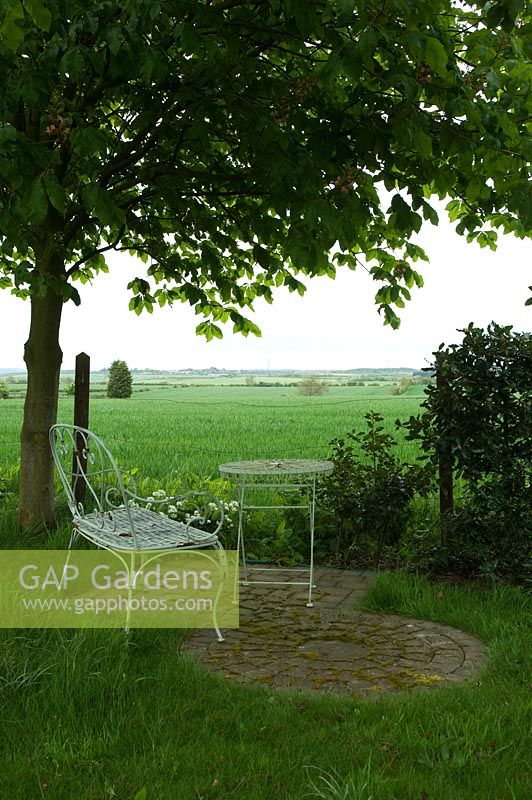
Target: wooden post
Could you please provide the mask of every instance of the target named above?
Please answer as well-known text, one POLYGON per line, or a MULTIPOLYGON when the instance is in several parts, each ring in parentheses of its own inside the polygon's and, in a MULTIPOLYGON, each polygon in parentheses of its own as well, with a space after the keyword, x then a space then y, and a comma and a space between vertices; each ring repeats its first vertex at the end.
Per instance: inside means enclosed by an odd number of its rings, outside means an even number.
MULTIPOLYGON (((75 381, 74 420, 74 425, 79 427, 88 428, 89 424, 89 399, 90 377, 90 358, 87 354, 82 352, 76 356, 75 381)), ((74 495, 77 502, 83 503, 85 498, 86 483, 82 480, 76 480, 78 467, 77 466, 76 454, 74 454, 73 461, 72 478, 74 495)), ((79 454, 79 461, 84 471, 86 468, 86 460, 79 454)), ((81 449, 81 442, 76 441, 76 449, 81 449)))
MULTIPOLYGON (((441 543, 444 548, 449 544, 450 534, 448 522, 450 517, 454 510, 454 494, 452 460, 452 454, 449 446, 440 444, 438 453, 439 465, 439 495, 440 517, 441 543)), ((445 420, 441 418, 442 414, 450 414, 451 410, 441 403, 441 395, 447 391, 448 384, 441 360, 436 359, 436 383, 437 389, 440 394, 439 410, 440 418, 438 422, 442 435, 445 424, 445 420)))

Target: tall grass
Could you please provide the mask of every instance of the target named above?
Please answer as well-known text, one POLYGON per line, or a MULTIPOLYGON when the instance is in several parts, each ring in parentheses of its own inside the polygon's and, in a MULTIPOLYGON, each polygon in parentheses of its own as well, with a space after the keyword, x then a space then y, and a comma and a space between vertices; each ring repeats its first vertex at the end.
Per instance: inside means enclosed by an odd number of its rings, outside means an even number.
POLYGON ((527 598, 520 590, 484 591, 437 585, 399 575, 380 575, 370 592, 365 607, 432 618, 465 627, 486 640, 491 661, 484 673, 468 683, 370 699, 275 692, 260 686, 242 686, 201 670, 181 652, 182 636, 175 631, 134 631, 128 636, 112 631, 8 631, 0 634, 0 791, 11 800, 46 798, 53 800, 131 800, 145 786, 148 800, 204 799, 285 800, 320 797, 326 800, 523 800, 529 799, 530 707, 528 684, 532 662, 527 598))

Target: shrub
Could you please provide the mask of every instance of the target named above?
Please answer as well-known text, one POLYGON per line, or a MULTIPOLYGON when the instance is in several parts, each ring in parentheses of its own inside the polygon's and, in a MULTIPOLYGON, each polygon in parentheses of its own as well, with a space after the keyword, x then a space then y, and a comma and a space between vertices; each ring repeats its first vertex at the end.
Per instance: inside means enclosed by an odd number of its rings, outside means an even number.
POLYGON ((454 519, 445 520, 449 533, 454 534, 454 541, 450 541, 448 554, 454 567, 476 571, 492 571, 496 574, 511 573, 515 578, 524 574, 530 562, 530 542, 532 495, 532 336, 528 333, 516 333, 510 328, 491 323, 486 330, 469 325, 465 330, 462 343, 445 348, 443 344, 434 355, 438 373, 438 383, 427 388, 423 414, 407 421, 408 439, 417 439, 429 460, 436 466, 440 453, 447 453, 455 474, 464 478, 463 506, 454 519))
POLYGON ((519 581, 524 581, 532 568, 532 484, 520 489, 513 494, 505 476, 491 475, 480 484, 467 491, 462 508, 451 521, 451 536, 448 555, 450 564, 464 572, 478 572, 487 578, 510 576, 519 581))
POLYGON ((331 444, 333 449, 331 460, 335 466, 333 472, 321 480, 318 490, 318 499, 332 514, 337 533, 336 549, 338 558, 346 562, 352 549, 363 537, 375 543, 374 564, 379 564, 384 544, 396 544, 406 530, 409 521, 411 501, 416 493, 425 494, 429 489, 431 472, 430 468, 401 463, 392 452, 397 443, 393 437, 383 431, 383 416, 373 411, 365 415, 368 430, 361 432, 354 430, 348 433, 345 439, 334 439, 331 444))
POLYGON ((311 375, 299 381, 299 394, 305 396, 318 396, 324 393, 326 386, 325 382, 315 375, 311 375))
POLYGON ((9 396, 9 387, 6 381, 0 381, 0 399, 7 399, 9 396))
POLYGON ((107 396, 110 398, 130 398, 132 391, 132 375, 125 361, 118 360, 114 360, 110 367, 107 389, 107 396))
POLYGON ((394 386, 391 393, 396 396, 404 394, 410 387, 413 382, 412 378, 407 376, 403 376, 398 384, 394 386))

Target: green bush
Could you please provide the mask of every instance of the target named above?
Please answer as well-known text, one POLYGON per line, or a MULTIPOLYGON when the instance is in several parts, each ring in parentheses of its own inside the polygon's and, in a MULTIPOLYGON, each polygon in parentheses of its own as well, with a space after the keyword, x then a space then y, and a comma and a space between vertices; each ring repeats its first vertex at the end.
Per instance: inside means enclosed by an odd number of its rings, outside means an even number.
POLYGON ((348 433, 345 439, 336 439, 332 441, 333 452, 330 460, 334 463, 334 471, 320 482, 317 495, 321 505, 330 512, 332 526, 336 532, 336 558, 344 562, 348 561, 353 549, 363 540, 371 542, 374 548, 373 559, 375 564, 379 563, 384 546, 397 544, 407 528, 411 511, 411 501, 416 493, 426 494, 430 485, 430 468, 400 462, 392 452, 396 444, 394 438, 384 431, 382 414, 370 412, 365 415, 368 430, 361 432, 354 430, 348 433))
POLYGON ((447 454, 455 475, 462 477, 464 487, 461 508, 445 522, 452 537, 441 552, 442 562, 458 571, 522 577, 530 566, 532 490, 532 336, 528 333, 516 333, 510 328, 491 323, 486 330, 469 325, 465 330, 462 344, 441 348, 434 354, 438 375, 438 383, 428 387, 422 415, 410 418, 406 425, 409 430, 408 439, 416 439, 429 460, 436 467, 441 453, 447 454))
POLYGON ((491 475, 466 495, 463 506, 451 521, 451 536, 448 555, 449 563, 462 571, 480 573, 487 579, 507 576, 523 582, 529 574, 532 566, 532 486, 521 487, 512 495, 507 478, 499 475, 491 475))

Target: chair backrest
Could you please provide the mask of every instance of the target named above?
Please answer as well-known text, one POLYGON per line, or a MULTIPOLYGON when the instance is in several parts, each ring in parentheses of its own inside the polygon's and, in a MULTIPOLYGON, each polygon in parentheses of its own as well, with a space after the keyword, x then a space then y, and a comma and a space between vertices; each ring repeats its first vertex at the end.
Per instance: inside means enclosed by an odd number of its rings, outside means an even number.
POLYGON ((57 424, 51 427, 49 435, 53 458, 68 500, 69 507, 74 518, 82 519, 90 513, 98 519, 98 527, 103 527, 113 530, 112 510, 121 507, 129 508, 122 475, 111 453, 102 440, 88 429, 68 424, 57 424), (79 500, 81 494, 85 495, 83 502, 79 500), (84 487, 84 492, 80 492, 80 487, 84 487))

